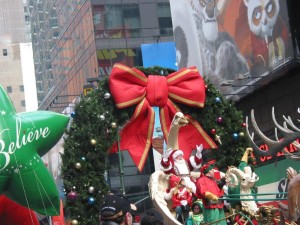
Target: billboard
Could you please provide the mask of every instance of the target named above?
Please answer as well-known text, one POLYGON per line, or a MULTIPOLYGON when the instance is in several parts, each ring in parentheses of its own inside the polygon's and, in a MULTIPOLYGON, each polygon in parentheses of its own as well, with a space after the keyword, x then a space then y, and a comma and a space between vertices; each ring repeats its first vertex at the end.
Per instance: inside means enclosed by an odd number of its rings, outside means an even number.
POLYGON ((259 181, 255 185, 258 189, 258 194, 269 194, 267 195, 263 195, 259 196, 259 204, 271 204, 277 206, 279 199, 286 198, 288 189, 288 181, 286 171, 287 173, 287 168, 291 167, 297 171, 299 171, 300 167, 299 161, 285 159, 280 161, 275 164, 277 165, 271 164, 259 167, 255 169, 255 173, 259 176, 259 181))
POLYGON ((170 5, 172 17, 174 35, 176 46, 176 52, 177 62, 179 69, 184 67, 197 66, 202 75, 207 77, 217 86, 224 96, 233 100, 237 100, 250 93, 254 90, 265 85, 273 79, 283 74, 281 69, 286 67, 294 58, 294 54, 292 40, 290 32, 289 21, 286 1, 272 0, 194 0, 170 0, 170 5))
POLYGON ((98 64, 99 76, 106 76, 110 74, 113 66, 116 63, 121 63, 130 67, 136 66, 136 65, 139 60, 139 49, 131 48, 121 48, 117 49, 97 49, 96 51, 98 64))

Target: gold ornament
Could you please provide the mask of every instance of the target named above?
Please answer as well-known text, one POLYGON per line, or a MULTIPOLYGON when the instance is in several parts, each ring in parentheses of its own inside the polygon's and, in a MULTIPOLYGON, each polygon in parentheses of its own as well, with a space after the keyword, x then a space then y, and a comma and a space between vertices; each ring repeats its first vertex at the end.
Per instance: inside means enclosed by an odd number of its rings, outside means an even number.
POLYGON ((240 137, 244 137, 244 132, 240 132, 239 135, 240 137))
POLYGON ((96 145, 96 143, 97 143, 95 139, 91 139, 90 141, 91 145, 96 145))
POLYGON ((118 125, 114 122, 112 122, 111 125, 112 128, 116 128, 117 126, 118 125))
POLYGON ((78 169, 82 168, 81 167, 81 164, 79 162, 75 164, 75 168, 78 169))
POLYGON ((219 135, 215 135, 215 140, 218 142, 220 142, 218 143, 222 145, 221 139, 219 135))
POLYGON ((72 220, 71 223, 71 225, 78 225, 78 221, 76 220, 72 220))

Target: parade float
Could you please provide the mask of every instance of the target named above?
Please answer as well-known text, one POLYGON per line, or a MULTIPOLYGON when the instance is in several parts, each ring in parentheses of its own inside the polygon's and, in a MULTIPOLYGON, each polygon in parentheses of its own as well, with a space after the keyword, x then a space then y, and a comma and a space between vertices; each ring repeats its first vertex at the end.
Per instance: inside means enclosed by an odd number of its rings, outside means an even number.
MULTIPOLYGON (((105 174, 108 167, 108 153, 115 153, 119 156, 119 162, 123 162, 121 151, 127 150, 137 170, 137 175, 143 173, 144 166, 152 149, 152 138, 154 127, 154 106, 158 107, 159 116, 164 140, 168 143, 162 154, 161 159, 165 155, 171 155, 173 150, 181 150, 185 160, 189 161, 191 156, 197 156, 197 153, 202 153, 204 162, 208 160, 205 156, 212 155, 216 162, 216 166, 223 175, 228 177, 228 182, 233 188, 247 177, 254 180, 251 184, 255 183, 254 189, 258 188, 256 195, 257 206, 260 217, 255 217, 259 222, 264 223, 258 218, 264 218, 265 213, 269 213, 269 219, 273 220, 279 211, 276 206, 265 207, 261 204, 272 201, 285 200, 288 191, 286 168, 276 168, 280 173, 280 177, 275 171, 270 164, 263 168, 255 166, 255 173, 259 176, 259 180, 252 174, 253 170, 238 167, 246 148, 252 147, 247 139, 247 125, 241 112, 236 110, 233 103, 225 100, 217 89, 210 82, 202 79, 195 67, 182 69, 177 72, 163 68, 130 68, 121 64, 115 64, 109 79, 101 80, 96 88, 86 96, 82 97, 71 116, 73 121, 68 131, 68 136, 65 140, 65 151, 62 156, 63 162, 62 170, 64 181, 65 192, 67 197, 65 208, 72 224, 80 223, 97 224, 98 220, 97 216, 98 209, 97 205, 109 190, 105 174), (267 189, 274 186, 276 182, 280 182, 280 189, 271 192, 267 189), (271 171, 273 176, 265 176, 266 167, 271 171), (263 196, 259 194, 271 194, 276 192, 275 197, 263 196), (226 170, 230 166, 230 173, 226 170), (180 117, 176 118, 179 112, 180 117)), ((170 188, 170 175, 159 169, 151 175, 149 182, 149 194, 155 208, 161 212, 165 219, 165 224, 180 224, 175 218, 171 200, 167 198, 170 188)), ((253 219, 248 213, 241 210, 235 214, 230 211, 225 215, 229 218, 236 218, 241 225, 243 220, 253 223, 253 219)), ((241 202, 240 193, 233 195, 224 195, 221 200, 241 202)), ((199 168, 194 171, 190 170, 190 177, 196 181, 200 176, 199 168)), ((256 152, 256 148, 248 157, 249 165, 253 165, 256 152)), ((124 171, 120 170, 120 182, 122 185, 122 175, 124 171)), ((289 157, 289 164, 294 167, 290 160, 294 157, 289 157)), ((276 164, 282 165, 283 159, 276 164)), ((194 158, 195 165, 199 162, 194 158)), ((125 179, 123 184, 129 183, 125 179)), ((268 158, 271 156, 262 156, 268 158)))
MULTIPOLYGON (((152 154, 156 153, 153 148, 154 140, 153 133, 157 126, 154 120, 156 112, 162 132, 163 139, 167 140, 172 120, 177 112, 182 112, 189 124, 179 129, 179 148, 184 149, 184 156, 186 160, 193 154, 196 146, 202 144, 203 149, 219 149, 214 153, 223 152, 217 155, 217 162, 225 165, 223 155, 229 155, 225 160, 234 166, 239 161, 235 156, 241 157, 245 148, 247 141, 245 137, 245 125, 242 113, 236 110, 231 102, 225 100, 220 93, 209 81, 205 81, 195 67, 187 68, 177 71, 170 69, 159 67, 141 68, 143 67, 131 68, 121 64, 115 64, 109 78, 100 80, 93 90, 81 98, 71 115, 72 121, 65 138, 64 153, 62 157, 62 174, 64 182, 64 191, 66 195, 65 209, 66 215, 71 221, 92 224, 97 224, 99 219, 94 216, 98 213, 97 205, 108 191, 112 191, 112 187, 108 187, 108 182, 113 182, 114 187, 113 191, 125 191, 128 196, 132 189, 139 190, 143 187, 148 197, 148 182, 154 166, 151 161, 152 154), (143 183, 139 180, 141 186, 133 187, 128 175, 128 171, 120 171, 120 175, 111 178, 107 171, 111 166, 118 175, 120 163, 126 163, 130 161, 130 171, 134 170, 135 177, 147 178, 143 183), (113 162, 108 160, 108 156, 113 158, 113 162)), ((149 208, 152 203, 147 198, 149 208)))
MULTIPOLYGON (((293 122, 291 118, 283 116, 285 122, 283 126, 279 125, 276 120, 273 107, 272 112, 272 117, 276 128, 282 132, 284 137, 279 140, 276 132, 276 140, 272 140, 266 137, 258 127, 254 117, 254 111, 251 112, 251 120, 254 131, 264 142, 267 147, 267 151, 257 146, 253 140, 253 134, 250 135, 249 129, 248 118, 247 119, 247 134, 250 140, 251 148, 247 148, 238 167, 233 166, 229 166, 225 175, 226 180, 227 192, 221 199, 228 202, 228 213, 224 220, 231 221, 231 224, 299 224, 299 215, 300 174, 298 175, 299 166, 297 160, 299 160, 299 144, 298 140, 300 136, 299 130, 293 122), (256 168, 254 173, 248 163, 248 158, 252 156, 259 160, 268 158, 270 160, 272 157, 284 155, 286 159, 270 164, 256 168), (258 188, 254 191, 254 187, 258 188)), ((153 173, 149 182, 149 191, 154 205, 164 216, 166 224, 183 224, 176 220, 175 215, 170 198, 166 198, 166 193, 170 188, 170 178, 173 174, 166 174, 162 171, 157 171, 153 173)), ((198 172, 191 172, 190 176, 196 179, 202 175, 198 172)), ((169 137, 172 143, 177 141, 177 132, 175 136, 169 137)), ((172 124, 170 130, 172 129, 172 124)))

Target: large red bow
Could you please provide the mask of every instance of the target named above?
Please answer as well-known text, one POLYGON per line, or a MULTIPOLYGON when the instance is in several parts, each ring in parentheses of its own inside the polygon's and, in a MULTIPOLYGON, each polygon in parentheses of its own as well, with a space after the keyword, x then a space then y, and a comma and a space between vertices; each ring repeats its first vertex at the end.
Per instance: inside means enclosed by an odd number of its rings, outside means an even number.
MULTIPOLYGON (((180 111, 172 101, 179 102, 194 107, 200 108, 204 106, 205 98, 205 86, 204 81, 195 67, 187 69, 182 69, 167 76, 151 75, 147 76, 137 69, 128 67, 121 64, 115 64, 112 70, 109 81, 110 91, 115 101, 117 108, 125 108, 137 104, 134 114, 130 120, 120 132, 120 148, 123 150, 128 150, 130 155, 140 171, 142 170, 151 145, 155 118, 153 106, 158 106, 160 109, 160 120, 165 140, 167 140, 169 129, 173 118, 176 112, 180 111)), ((186 116, 189 122, 187 126, 181 128, 178 137, 179 148, 185 153, 184 156, 188 158, 195 146, 202 143, 204 148, 216 148, 216 145, 197 122, 189 116, 186 116)), ((117 146, 115 143, 111 152, 117 152, 117 146)))

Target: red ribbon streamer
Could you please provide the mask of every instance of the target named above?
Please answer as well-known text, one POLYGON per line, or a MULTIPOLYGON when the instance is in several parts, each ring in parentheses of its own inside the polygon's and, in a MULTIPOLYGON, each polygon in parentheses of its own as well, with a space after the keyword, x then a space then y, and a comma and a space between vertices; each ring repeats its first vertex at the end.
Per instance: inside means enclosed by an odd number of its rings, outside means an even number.
MULTIPOLYGON (((112 70, 109 80, 110 91, 114 99, 117 108, 125 108, 133 105, 137 105, 134 114, 130 120, 120 132, 120 146, 121 150, 128 150, 139 171, 142 171, 151 145, 155 118, 153 106, 158 106, 160 109, 160 119, 163 133, 166 141, 172 120, 176 112, 181 111, 173 102, 173 101, 194 107, 203 108, 205 101, 205 84, 196 67, 186 68, 182 69, 167 76, 151 75, 147 76, 142 72, 135 68, 130 68, 121 64, 115 64, 112 70)), ((187 126, 180 128, 178 138, 179 148, 185 153, 184 156, 187 160, 191 153, 196 146, 202 143, 204 148, 217 148, 216 144, 203 129, 198 122, 191 117, 186 115, 189 122, 187 126)), ((116 143, 112 148, 111 152, 118 152, 116 143)))

